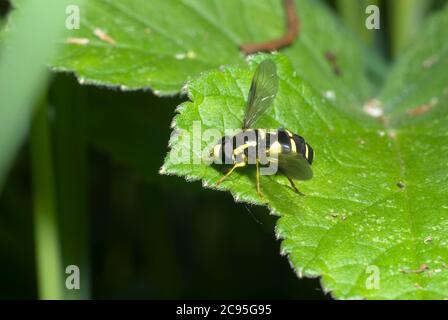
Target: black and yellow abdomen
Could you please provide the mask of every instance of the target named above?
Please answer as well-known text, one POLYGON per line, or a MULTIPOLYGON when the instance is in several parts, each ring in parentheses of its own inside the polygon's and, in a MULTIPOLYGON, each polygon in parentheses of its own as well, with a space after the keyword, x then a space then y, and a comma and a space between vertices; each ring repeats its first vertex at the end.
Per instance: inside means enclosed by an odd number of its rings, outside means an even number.
POLYGON ((314 156, 314 152, 311 146, 306 142, 304 138, 287 130, 283 129, 279 129, 277 132, 277 139, 281 147, 281 153, 284 154, 293 153, 297 153, 303 156, 308 162, 311 166, 314 156))
POLYGON ((239 166, 243 166, 247 164, 254 164, 258 155, 265 154, 268 158, 286 154, 296 153, 302 155, 308 162, 311 166, 313 160, 314 154, 312 147, 305 142, 304 138, 285 129, 272 130, 256 129, 245 129, 231 137, 227 136, 222 138, 220 142, 213 148, 211 155, 216 163, 233 164, 239 164, 239 166), (255 156, 251 158, 251 154, 255 156))

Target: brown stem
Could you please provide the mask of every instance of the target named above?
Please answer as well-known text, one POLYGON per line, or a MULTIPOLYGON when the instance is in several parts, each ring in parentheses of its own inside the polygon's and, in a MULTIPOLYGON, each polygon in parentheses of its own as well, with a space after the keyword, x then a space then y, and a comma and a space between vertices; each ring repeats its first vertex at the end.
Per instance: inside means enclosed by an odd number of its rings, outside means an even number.
POLYGON ((280 49, 293 43, 294 40, 298 34, 300 25, 298 16, 297 15, 294 3, 294 0, 284 0, 284 5, 286 17, 286 21, 287 29, 285 33, 282 38, 276 39, 270 41, 258 43, 249 43, 240 45, 240 49, 246 54, 250 54, 261 51, 268 52, 280 49))

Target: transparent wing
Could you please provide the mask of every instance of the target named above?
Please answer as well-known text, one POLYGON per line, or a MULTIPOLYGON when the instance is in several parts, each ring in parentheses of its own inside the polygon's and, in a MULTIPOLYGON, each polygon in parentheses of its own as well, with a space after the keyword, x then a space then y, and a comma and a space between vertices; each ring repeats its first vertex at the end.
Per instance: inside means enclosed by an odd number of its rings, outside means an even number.
POLYGON ((297 153, 289 153, 285 154, 278 154, 278 161, 279 169, 291 178, 299 180, 310 180, 313 176, 312 168, 306 159, 301 155, 297 153))
POLYGON ((255 72, 251 85, 248 97, 243 125, 244 129, 251 127, 254 123, 270 106, 275 98, 278 88, 278 78, 276 70, 276 66, 273 61, 268 59, 260 63, 255 72))

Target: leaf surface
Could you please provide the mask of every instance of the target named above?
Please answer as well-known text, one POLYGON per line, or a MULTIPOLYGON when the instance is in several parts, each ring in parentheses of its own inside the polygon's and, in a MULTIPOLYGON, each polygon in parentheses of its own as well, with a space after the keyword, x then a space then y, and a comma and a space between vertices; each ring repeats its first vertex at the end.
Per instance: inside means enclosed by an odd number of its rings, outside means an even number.
MULTIPOLYGON (((267 41, 280 37, 284 31, 284 14, 281 1, 273 0, 228 0, 224 1, 180 0, 126 0, 122 1, 106 0, 89 0, 81 10, 81 29, 72 31, 67 39, 62 39, 60 54, 52 64, 55 69, 74 71, 83 82, 107 85, 120 86, 124 89, 150 88, 158 94, 172 94, 180 91, 187 80, 205 71, 214 69, 222 65, 244 65, 244 57, 238 47, 242 43, 267 41), (88 44, 79 44, 80 38, 88 44)), ((300 34, 292 46, 282 50, 293 62, 296 72, 314 84, 321 94, 331 94, 349 107, 353 107, 369 94, 370 86, 367 80, 363 58, 363 51, 328 9, 317 1, 297 1, 296 5, 301 24, 300 34), (336 76, 332 63, 325 57, 330 51, 335 56, 341 74, 336 76)))
MULTIPOLYGON (((303 136, 316 150, 313 180, 299 183, 299 189, 307 196, 300 196, 293 192, 284 176, 262 176, 262 187, 269 209, 280 217, 277 227, 277 235, 283 239, 282 252, 288 255, 299 276, 322 276, 323 287, 338 298, 400 299, 409 298, 444 298, 448 296, 447 242, 448 220, 447 178, 448 166, 446 161, 433 161, 444 159, 448 156, 446 121, 441 121, 441 114, 425 115, 426 119, 417 123, 410 116, 402 116, 400 128, 392 125, 387 114, 384 124, 366 115, 356 114, 337 108, 323 98, 306 82, 294 73, 292 64, 282 55, 261 55, 254 58, 249 68, 229 68, 208 73, 189 84, 188 91, 191 101, 184 103, 175 119, 176 128, 171 140, 171 149, 161 172, 185 176, 189 180, 202 180, 205 186, 213 186, 223 174, 219 167, 197 163, 199 158, 193 135, 199 124, 204 137, 207 129, 219 129, 223 135, 225 128, 240 128, 246 97, 255 65, 267 57, 275 60, 280 78, 279 91, 273 107, 259 123, 260 128, 275 128, 284 127, 303 136), (408 121, 417 130, 434 129, 423 136, 403 128, 408 121), (189 158, 181 158, 184 146, 190 147, 189 158)), ((222 183, 222 188, 231 192, 237 200, 258 204, 264 204, 255 191, 255 168, 243 168, 238 170, 222 183)), ((447 98, 440 97, 438 109, 446 119, 447 98)), ((212 141, 200 141, 202 150, 209 148, 212 141)))

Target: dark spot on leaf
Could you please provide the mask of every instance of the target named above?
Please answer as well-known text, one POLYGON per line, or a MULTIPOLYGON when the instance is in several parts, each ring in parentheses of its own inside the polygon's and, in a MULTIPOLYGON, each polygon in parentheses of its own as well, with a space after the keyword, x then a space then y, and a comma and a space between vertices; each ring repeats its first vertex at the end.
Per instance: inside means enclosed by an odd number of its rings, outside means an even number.
POLYGON ((396 186, 397 184, 397 188, 398 186, 400 189, 404 189, 405 188, 405 184, 402 182, 397 182, 396 186))
POLYGON ((325 54, 325 57, 331 64, 334 74, 338 76, 341 74, 341 71, 339 66, 337 62, 337 58, 335 54, 333 52, 329 51, 328 50, 325 54))

